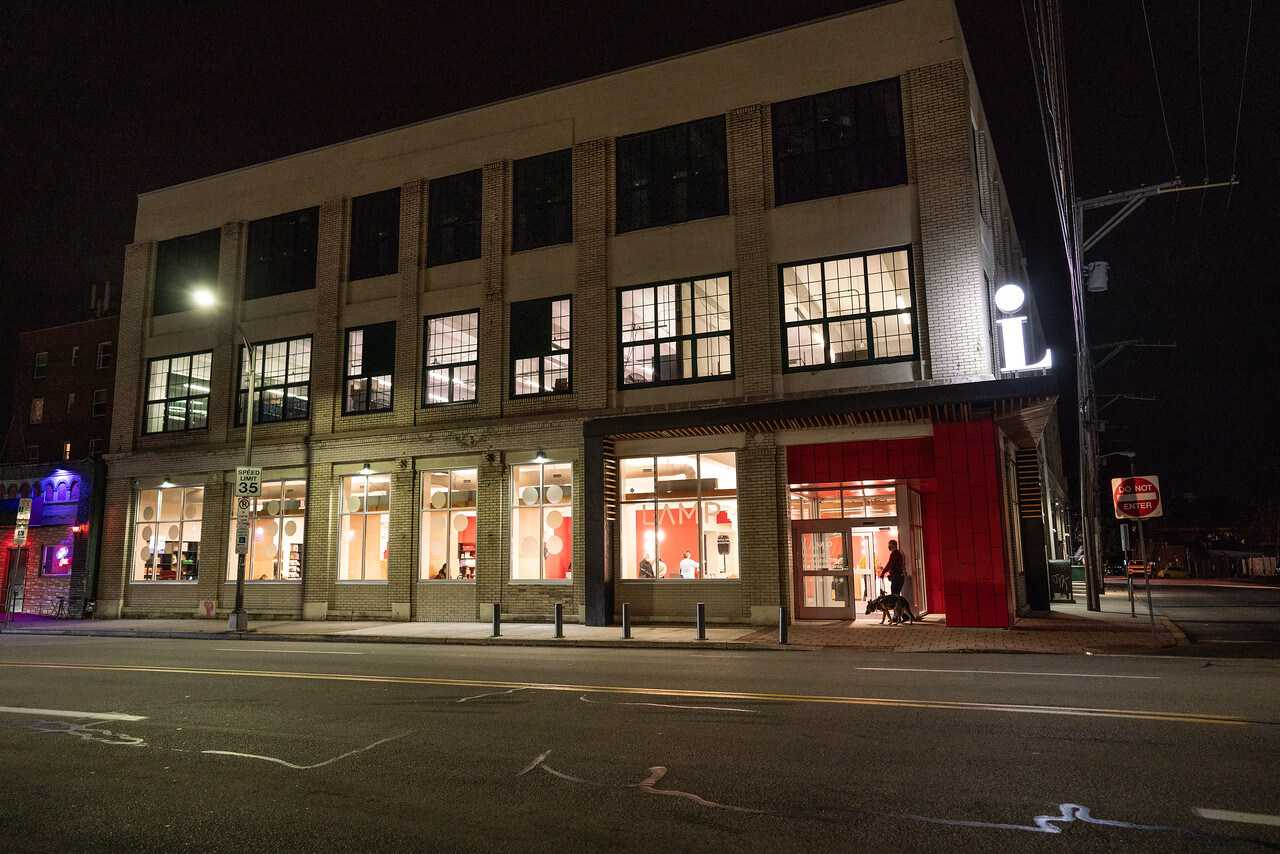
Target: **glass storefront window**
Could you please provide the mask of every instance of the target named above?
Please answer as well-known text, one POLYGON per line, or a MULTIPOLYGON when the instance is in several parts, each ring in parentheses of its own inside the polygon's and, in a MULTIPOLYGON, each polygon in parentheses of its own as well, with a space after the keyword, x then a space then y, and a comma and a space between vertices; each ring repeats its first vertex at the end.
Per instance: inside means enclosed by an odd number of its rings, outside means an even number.
POLYGON ((135 528, 132 581, 197 581, 199 568, 199 549, 202 525, 203 487, 173 487, 139 490, 135 528))
POLYGON ((476 520, 477 470, 472 468, 423 471, 421 479, 420 578, 424 580, 474 580, 476 563, 476 520))
POLYGON ((896 490, 894 484, 881 482, 865 483, 850 484, 791 484, 789 500, 790 518, 796 520, 881 517, 897 517, 896 490))
POLYGON ((387 559, 389 523, 390 474, 372 474, 347 476, 342 479, 342 500, 339 535, 339 558, 338 581, 385 581, 387 577, 387 559))
MULTIPOLYGON (((260 497, 252 502, 250 513, 250 548, 245 557, 245 580, 250 581, 300 581, 302 576, 306 502, 306 480, 268 480, 262 482, 260 497)), ((236 581, 239 557, 235 550, 236 517, 233 510, 230 526, 227 581, 236 581)))
POLYGON ((739 574, 737 535, 736 453, 730 451, 657 457, 636 457, 619 459, 621 538, 621 578, 626 579, 655 579, 688 578, 711 579, 737 578, 739 574))
POLYGON ((511 576, 512 580, 566 580, 572 578, 572 464, 567 462, 519 465, 512 468, 511 541, 512 545, 511 576))

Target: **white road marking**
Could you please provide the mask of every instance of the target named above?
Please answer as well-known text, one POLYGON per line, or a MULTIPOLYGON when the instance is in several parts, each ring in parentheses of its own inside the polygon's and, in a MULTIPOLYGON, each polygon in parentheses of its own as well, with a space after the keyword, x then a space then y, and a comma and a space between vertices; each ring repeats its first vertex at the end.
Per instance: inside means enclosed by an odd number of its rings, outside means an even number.
POLYGON ((703 710, 754 713, 758 713, 757 710, 742 709, 729 707, 699 706, 653 703, 632 703, 628 702, 616 703, 602 703, 590 700, 584 696, 579 698, 584 703, 605 705, 624 706, 645 706, 689 710, 703 710))
POLYGON ((1214 820, 1273 826, 1280 826, 1280 816, 1203 808, 1195 808, 1194 812, 1201 817, 1214 820))
POLYGON ((858 667, 857 670, 876 671, 933 673, 1014 675, 1029 676, 1045 676, 1095 678, 1130 679, 1141 680, 1159 680, 1163 677, 1151 676, 1141 676, 1052 672, 1032 671, 1028 672, 1014 671, 968 670, 938 669, 871 667, 858 667))
POLYGON ((272 649, 249 647, 237 647, 235 648, 213 648, 217 651, 250 652, 265 652, 295 654, 320 654, 343 655, 362 655, 366 653, 355 651, 311 650, 272 649))
POLYGON ((19 707, 0 707, 0 713, 23 714, 38 715, 44 717, 88 718, 98 720, 131 721, 142 721, 147 717, 120 713, 107 713, 65 710, 46 709, 19 707))

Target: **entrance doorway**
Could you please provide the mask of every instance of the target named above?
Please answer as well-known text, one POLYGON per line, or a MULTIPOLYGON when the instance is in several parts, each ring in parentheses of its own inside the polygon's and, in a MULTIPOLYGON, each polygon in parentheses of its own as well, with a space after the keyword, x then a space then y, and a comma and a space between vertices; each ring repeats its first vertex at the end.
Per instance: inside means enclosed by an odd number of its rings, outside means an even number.
POLYGON ((796 619, 854 619, 866 602, 887 591, 887 582, 876 578, 876 571, 888 557, 887 541, 897 538, 897 526, 879 526, 869 530, 861 520, 831 519, 833 520, 792 521, 794 596, 796 619))
POLYGON ((7 563, 3 586, 4 599, 0 609, 11 609, 15 613, 21 613, 23 605, 23 598, 28 552, 28 548, 10 548, 7 563))

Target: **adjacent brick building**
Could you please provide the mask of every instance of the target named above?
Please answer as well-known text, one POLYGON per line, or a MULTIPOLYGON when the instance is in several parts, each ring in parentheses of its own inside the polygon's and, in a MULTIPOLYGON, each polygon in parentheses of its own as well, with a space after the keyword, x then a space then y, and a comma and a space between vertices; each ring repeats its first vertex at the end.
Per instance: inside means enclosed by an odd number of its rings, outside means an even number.
POLYGON ((4 591, 3 607, 34 614, 80 616, 93 597, 105 470, 102 458, 110 434, 111 402, 115 381, 115 352, 118 318, 114 316, 110 288, 94 289, 90 319, 19 333, 11 419, 0 456, 0 542, 7 551, 0 567, 0 591, 4 591))
POLYGON ((140 198, 134 243, 127 250, 99 615, 226 615, 235 596, 234 469, 244 457, 248 349, 256 348, 252 463, 263 468, 264 496, 252 502, 245 603, 251 616, 483 621, 495 602, 510 619, 548 619, 558 603, 570 618, 604 625, 625 601, 635 621, 688 620, 700 601, 713 621, 769 623, 785 605, 796 618, 852 617, 875 590, 890 538, 901 541, 916 609, 945 613, 948 624, 1001 626, 1040 595, 1046 556, 1059 556, 1059 528, 1043 485, 1057 466, 1053 388, 1015 235, 954 8, 943 0, 904 0, 667 60, 147 194, 140 198), (217 293, 219 308, 201 312, 188 299, 201 285, 217 293))

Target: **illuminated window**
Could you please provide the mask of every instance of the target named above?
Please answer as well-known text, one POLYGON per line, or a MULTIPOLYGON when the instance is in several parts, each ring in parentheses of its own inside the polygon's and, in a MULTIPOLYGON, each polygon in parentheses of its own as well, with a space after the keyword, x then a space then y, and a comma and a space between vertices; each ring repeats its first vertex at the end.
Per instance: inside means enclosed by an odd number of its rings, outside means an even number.
POLYGON ((71 460, 71 442, 65 442, 63 449, 63 460, 71 460))
POLYGON ((571 578, 573 537, 572 533, 572 464, 567 462, 516 465, 512 469, 511 546, 511 579, 516 580, 565 580, 571 578))
POLYGON ((615 143, 616 229, 619 233, 728 214, 726 135, 724 116, 720 115, 696 121, 618 138, 615 143))
POLYGON ((899 79, 894 78, 773 104, 771 108, 774 162, 774 189, 777 205, 903 184, 907 178, 899 79))
POLYGON ((69 541, 56 545, 44 546, 41 567, 41 576, 67 576, 71 575, 73 546, 69 541))
POLYGON ((912 279, 909 248, 893 251, 813 261, 779 267, 783 309, 785 369, 794 371, 872 362, 892 362, 916 358, 916 347, 912 279))
POLYGON ((454 175, 430 180, 428 187, 428 216, 427 261, 429 267, 480 258, 480 220, 482 204, 482 170, 477 169, 454 175))
POLYGON ((43 398, 36 398, 31 401, 30 407, 29 422, 32 424, 41 424, 43 415, 43 398))
POLYGON ((849 484, 796 484, 791 486, 790 499, 790 518, 794 520, 893 517, 897 516, 896 489, 892 482, 864 482, 849 484))
POLYGON ((346 364, 343 414, 351 414, 390 410, 392 406, 392 380, 395 358, 395 322, 379 324, 347 330, 346 364))
MULTIPOLYGON (((305 419, 309 417, 310 375, 312 340, 310 336, 255 345, 255 380, 254 423, 259 423, 305 419)), ((242 346, 240 350, 241 359, 239 392, 237 396, 236 424, 244 424, 249 370, 248 350, 242 346)))
POLYGON ((512 397, 566 393, 570 391, 571 321, 571 299, 567 297, 512 303, 510 327, 511 331, 512 397))
POLYGON ((107 415, 108 389, 96 389, 93 394, 92 417, 101 417, 107 415))
POLYGON ((193 582, 198 579, 200 542, 202 526, 203 487, 173 487, 139 490, 136 512, 132 581, 193 582))
POLYGON ((152 314, 158 316, 193 309, 191 292, 199 285, 212 286, 218 282, 221 230, 215 229, 162 241, 158 243, 152 314))
POLYGON ((398 269, 398 248, 400 205, 400 192, 399 187, 354 198, 352 202, 352 210, 349 267, 349 280, 353 281, 396 273, 398 269))
POLYGON ((38 379, 46 376, 48 357, 48 352, 40 352, 35 354, 34 363, 34 378, 38 379))
POLYGON ((640 386, 726 377, 733 374, 729 276, 723 276, 650 285, 619 290, 619 334, 621 387, 640 386))
POLYGON ((389 474, 349 475, 342 479, 341 506, 338 548, 339 552, 338 581, 386 581, 389 529, 389 502, 391 478, 389 474))
POLYGON ((156 433, 202 429, 207 426, 212 356, 211 351, 150 360, 148 364, 144 433, 156 433))
POLYGON ((730 579, 739 577, 737 522, 736 455, 731 451, 658 457, 636 457, 619 459, 620 519, 620 576, 624 579, 730 579))
MULTIPOLYGON (((261 485, 261 497, 250 500, 250 545, 246 556, 245 575, 246 581, 300 581, 302 576, 306 504, 306 480, 264 480, 261 485)), ((233 508, 228 549, 228 581, 236 581, 240 556, 235 551, 236 515, 233 508)))
POLYGON ((426 318, 425 331, 422 401, 422 406, 475 401, 477 396, 476 386, 478 358, 478 311, 426 318))
POLYGON ((319 209, 312 207, 249 222, 244 297, 247 300, 315 288, 319 209))
POLYGON ((421 472, 420 578, 426 580, 466 580, 475 578, 477 537, 477 469, 445 469, 421 472))
POLYGON ((110 367, 112 363, 112 342, 99 342, 97 350, 96 369, 106 369, 110 367))
POLYGON ((515 161, 513 165, 513 221, 512 250, 517 251, 572 242, 572 157, 570 148, 559 151, 515 161))

